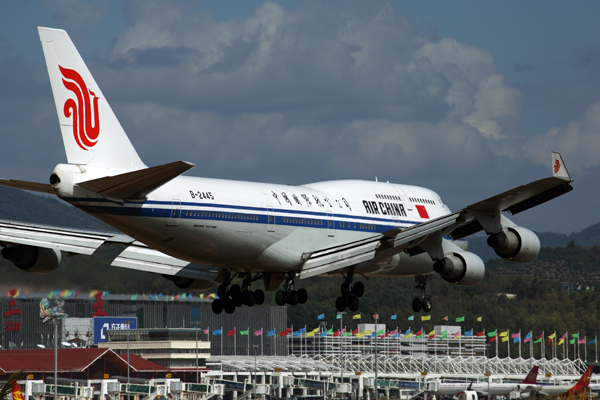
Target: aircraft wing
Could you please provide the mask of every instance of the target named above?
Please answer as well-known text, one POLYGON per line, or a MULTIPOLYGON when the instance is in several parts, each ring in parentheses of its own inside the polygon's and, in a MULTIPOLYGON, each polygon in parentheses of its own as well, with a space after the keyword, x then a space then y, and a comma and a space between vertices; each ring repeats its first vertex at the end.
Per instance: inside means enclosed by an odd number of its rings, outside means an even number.
POLYGON ((485 229, 489 230, 501 221, 501 212, 508 212, 513 215, 548 201, 572 190, 572 180, 559 153, 552 152, 553 176, 518 187, 468 206, 461 210, 445 216, 406 228, 393 229, 369 239, 324 250, 307 255, 300 275, 302 279, 321 274, 334 272, 344 268, 364 262, 374 265, 386 258, 404 251, 411 255, 419 254, 429 250, 430 255, 435 255, 427 241, 431 238, 434 243, 444 237, 448 237, 454 240, 460 239, 485 229))
POLYGON ((79 254, 90 255, 103 245, 119 245, 127 247, 111 262, 113 266, 138 270, 173 276, 214 281, 221 268, 200 265, 187 262, 167 255, 145 245, 124 234, 98 231, 90 231, 43 225, 36 225, 4 220, 0 220, 0 246, 5 247, 11 245, 25 245, 58 250, 73 255, 79 254))

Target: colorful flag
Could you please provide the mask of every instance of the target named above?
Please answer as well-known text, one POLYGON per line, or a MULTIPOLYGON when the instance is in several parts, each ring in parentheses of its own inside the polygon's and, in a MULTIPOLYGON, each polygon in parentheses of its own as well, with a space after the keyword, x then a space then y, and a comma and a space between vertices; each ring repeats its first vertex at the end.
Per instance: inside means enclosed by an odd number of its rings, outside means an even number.
POLYGON ((299 331, 294 331, 293 333, 292 331, 292 336, 301 336, 301 332, 299 331))
POLYGON ((298 332, 302 333, 306 332, 306 327, 304 327, 298 330, 300 331, 298 332))
POLYGON ((391 316, 391 320, 396 320, 397 319, 397 315, 395 314, 391 316))
POLYGON ((585 338, 580 340, 576 343, 581 344, 586 342, 586 339, 585 338))
POLYGON ((468 337, 473 335, 473 331, 471 328, 471 330, 464 333, 464 336, 467 337, 468 337))
POLYGON ((208 334, 209 333, 209 329, 208 328, 203 331, 204 334, 208 334))
POLYGON ((404 335, 405 335, 405 338, 410 332, 410 328, 408 328, 404 335))
POLYGON ((423 315, 425 316, 421 316, 421 321, 429 321, 431 319, 431 315, 425 315, 427 316, 423 315))
POLYGON ((448 321, 448 319, 449 321, 448 316, 446 316, 441 319, 444 321, 448 321))
POLYGON ((262 336, 263 332, 262 328, 261 330, 256 331, 254 332, 254 336, 262 336))
POLYGON ((333 337, 336 337, 340 335, 340 331, 336 331, 333 333, 333 337))
POLYGON ((388 332, 391 334, 389 335, 394 335, 398 333, 398 329, 396 329, 395 330, 388 332))
POLYGON ((371 329, 368 329, 363 332, 365 336, 366 335, 370 335, 371 333, 371 329))
POLYGON ((314 333, 317 333, 318 332, 320 328, 318 327, 314 329, 310 332, 314 333))
POLYGON ((497 334, 497 332, 495 331, 491 332, 488 332, 487 336, 490 337, 495 337, 497 334))
POLYGON ((378 320, 379 318, 379 314, 374 314, 373 317, 373 319, 378 320))
POLYGON ((561 338, 558 343, 558 345, 562 345, 563 344, 565 339, 563 338, 561 338))
POLYGON ((530 341, 531 339, 531 332, 529 332, 524 339, 524 341, 522 342, 526 343, 530 341))
POLYGON ((342 335, 345 336, 352 336, 352 332, 346 332, 342 335))
POLYGON ((327 336, 328 331, 323 331, 320 336, 323 337, 327 336))
POLYGON ((520 332, 518 333, 511 334, 511 338, 516 339, 514 338, 519 338, 520 336, 520 332))
POLYGON ((382 330, 377 331, 377 335, 380 335, 384 334, 384 329, 380 329, 382 330))
POLYGON ((508 336, 504 336, 506 337, 502 337, 502 342, 507 342, 509 340, 508 336))
MULTIPOLYGON (((536 337, 536 340, 542 338, 542 337, 544 333, 543 331, 541 334, 536 337)), ((552 335, 552 339, 554 336, 555 335, 552 335)))
POLYGON ((227 332, 227 336, 230 336, 235 335, 236 331, 236 329, 233 329, 227 332))
POLYGON ((587 343, 589 344, 593 344, 597 343, 597 339, 595 337, 595 339, 587 343))
POLYGON ((356 328, 356 329, 352 331, 352 333, 353 335, 357 335, 358 333, 358 328, 356 328))
POLYGON ((552 340, 553 339, 556 337, 556 333, 554 331, 554 333, 548 336, 548 338, 552 340))
POLYGON ((320 320, 324 319, 325 315, 324 313, 321 314, 317 316, 318 320, 320 320))
POLYGON ((333 328, 331 328, 325 333, 329 334, 333 334, 333 328))
POLYGON ((456 322, 464 322, 465 318, 464 316, 460 317, 457 317, 455 321, 456 322))
POLYGON ((387 331, 385 334, 381 335, 380 339, 381 337, 381 339, 385 338, 389 336, 389 334, 387 331))
POLYGON ((279 332, 279 335, 282 337, 287 336, 289 333, 287 330, 285 331, 279 332))
POLYGON ((416 334, 417 337, 421 336, 423 332, 422 333, 422 329, 420 329, 416 334))
POLYGON ((571 335, 573 338, 578 338, 579 337, 579 333, 576 333, 571 335))
POLYGON ((364 337, 364 333, 357 333, 356 336, 357 338, 361 338, 364 337))
POLYGON ((494 337, 491 337, 489 341, 490 343, 495 341, 496 340, 496 336, 492 336, 494 337))
POLYGON ((361 319, 361 314, 359 313, 360 314, 353 315, 353 319, 354 319, 356 320, 361 319))
POLYGON ((240 333, 239 331, 240 335, 247 335, 248 337, 249 333, 249 329, 248 329, 244 331, 240 331, 240 333))
POLYGON ((312 337, 314 336, 314 332, 310 331, 312 332, 308 332, 306 335, 306 337, 312 337))
POLYGON ((408 317, 407 320, 410 321, 414 321, 414 315, 412 315, 408 317))
POLYGON ((217 330, 213 331, 213 335, 221 335, 222 333, 222 329, 217 330))
POLYGON ((561 339, 565 339, 567 337, 568 333, 566 332, 559 338, 561 339))
POLYGON ((507 337, 508 335, 508 331, 504 331, 506 332, 502 332, 497 336, 503 337, 507 337))
POLYGON ((460 331, 458 331, 454 334, 454 338, 452 339, 456 339, 460 337, 460 331))
POLYGON ((336 319, 341 319, 342 318, 342 314, 340 313, 339 312, 336 316, 336 319))
POLYGON ((430 340, 435 338, 435 330, 431 330, 433 331, 429 332, 428 336, 430 340))
POLYGON ((267 337, 275 336, 276 335, 276 331, 275 329, 267 332, 267 337))
POLYGON ((543 339, 544 338, 540 338, 536 340, 532 343, 541 343, 543 339))
POLYGON ((480 331, 482 332, 477 332, 476 336, 480 337, 484 336, 484 331, 480 331))
POLYGON ((442 331, 442 335, 440 339, 440 340, 447 339, 447 330, 443 330, 445 331, 442 331))
POLYGON ((482 322, 482 316, 480 316, 477 318, 477 322, 482 322))
POLYGON ((575 344, 576 340, 577 339, 572 339, 568 342, 571 344, 575 344))
POLYGON ((516 337, 518 338, 513 339, 513 343, 518 343, 520 341, 520 337, 516 337))
POLYGON ((405 335, 405 338, 410 338, 414 335, 413 334, 409 332, 408 335, 405 335))

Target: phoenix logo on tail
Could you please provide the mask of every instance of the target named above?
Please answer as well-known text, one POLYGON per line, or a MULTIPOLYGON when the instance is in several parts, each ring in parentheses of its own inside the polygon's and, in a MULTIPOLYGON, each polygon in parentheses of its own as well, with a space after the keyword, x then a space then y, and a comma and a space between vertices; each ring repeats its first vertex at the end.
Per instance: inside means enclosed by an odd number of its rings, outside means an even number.
POLYGON ((76 142, 82 149, 87 151, 97 143, 100 130, 98 107, 98 102, 99 98, 92 91, 88 89, 80 74, 73 70, 64 68, 59 65, 59 68, 63 76, 63 83, 66 88, 74 93, 77 99, 77 103, 71 98, 66 101, 64 105, 64 115, 68 118, 73 116, 73 132, 76 142), (90 96, 93 102, 93 108, 94 120, 92 126, 92 109, 90 96))

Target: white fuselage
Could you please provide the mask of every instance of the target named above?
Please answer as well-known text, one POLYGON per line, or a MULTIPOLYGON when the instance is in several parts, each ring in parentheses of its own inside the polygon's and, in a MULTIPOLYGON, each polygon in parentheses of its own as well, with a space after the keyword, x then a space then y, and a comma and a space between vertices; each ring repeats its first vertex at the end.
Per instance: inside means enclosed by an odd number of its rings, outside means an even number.
MULTIPOLYGON (((94 172, 88 168, 85 172, 74 174, 54 188, 60 197, 126 234, 153 248, 177 258, 200 264, 213 265, 244 272, 293 271, 301 269, 306 255, 316 251, 376 236, 391 229, 408 227, 451 213, 436 192, 420 187, 387 183, 354 180, 322 182, 299 186, 246 182, 182 176, 174 179, 153 192, 144 200, 123 202, 105 198, 74 184, 95 178, 94 172)), ((410 257, 402 253, 387 259, 360 272, 368 275, 389 276, 409 276, 433 273, 432 262, 427 254, 410 257)))
MULTIPOLYGON (((506 396, 513 392, 527 392, 534 389, 534 385, 529 385, 514 383, 491 383, 489 385, 483 381, 478 383, 473 383, 470 389, 478 393, 487 394, 491 396, 506 396)), ((465 382, 466 383, 440 383, 436 391, 431 393, 438 395, 457 395, 458 393, 465 392, 469 387, 469 383, 465 382)))

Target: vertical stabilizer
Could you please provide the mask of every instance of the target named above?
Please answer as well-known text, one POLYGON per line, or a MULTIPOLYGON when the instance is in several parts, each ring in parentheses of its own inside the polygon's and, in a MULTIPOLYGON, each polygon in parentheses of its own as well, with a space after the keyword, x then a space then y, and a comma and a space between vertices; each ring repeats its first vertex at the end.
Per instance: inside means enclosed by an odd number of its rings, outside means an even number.
POLYGON ((524 384, 536 384, 539 367, 534 365, 526 377, 521 383, 524 384))
POLYGON ((89 165, 95 167, 128 171, 141 169, 146 167, 138 155, 84 62, 66 31, 41 27, 38 27, 57 111, 68 163, 89 165))

